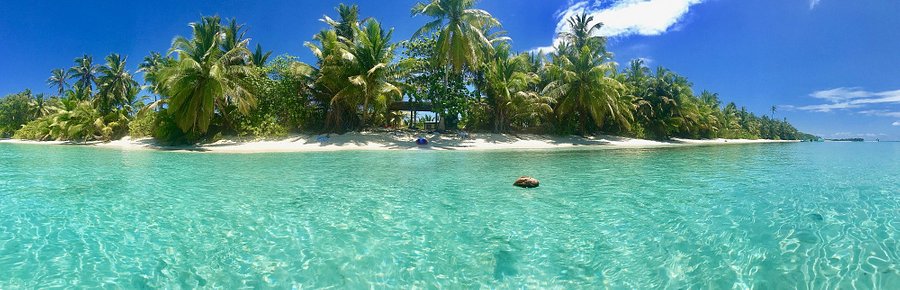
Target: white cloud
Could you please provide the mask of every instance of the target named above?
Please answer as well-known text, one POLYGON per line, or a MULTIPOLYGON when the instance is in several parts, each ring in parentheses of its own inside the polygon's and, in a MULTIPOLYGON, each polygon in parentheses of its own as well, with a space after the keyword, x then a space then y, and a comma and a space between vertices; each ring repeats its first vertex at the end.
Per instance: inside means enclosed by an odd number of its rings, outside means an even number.
POLYGON ((854 108, 859 108, 863 105, 858 105, 845 102, 843 103, 824 104, 801 106, 795 108, 797 109, 806 111, 823 112, 830 112, 834 110, 842 110, 854 108))
POLYGON ((620 0, 607 7, 601 6, 601 1, 579 1, 568 8, 558 13, 560 20, 555 31, 560 32, 569 30, 567 19, 573 16, 586 12, 594 17, 594 21, 605 23, 599 31, 600 36, 624 36, 636 34, 643 35, 659 35, 666 32, 687 14, 691 6, 702 2, 704 0, 620 0))
MULTIPOLYGON (((829 112, 835 110, 841 110, 865 107, 869 105, 883 105, 900 104, 900 90, 876 92, 872 92, 857 88, 848 88, 842 87, 833 89, 812 92, 809 96, 813 98, 829 101, 831 103, 802 106, 795 107, 796 109, 809 111, 822 112, 829 112)), ((882 116, 894 116, 886 113, 894 113, 881 110, 865 110, 858 113, 882 116)))
POLYGON ((529 51, 529 52, 534 53, 541 53, 548 54, 552 53, 556 51, 556 47, 553 45, 549 46, 546 46, 534 48, 529 51))
POLYGON ((810 2, 809 9, 811 10, 816 8, 820 2, 822 0, 810 0, 810 2))
POLYGON ((811 97, 836 102, 844 101, 853 99, 869 97, 873 93, 857 88, 846 88, 842 87, 828 90, 817 91, 810 94, 811 97))
POLYGON ((654 61, 654 59, 653 58, 645 57, 640 57, 636 59, 643 61, 644 65, 649 67, 654 61))
POLYGON ((892 126, 900 126, 900 121, 895 121, 897 122, 892 123, 892 126))
MULTIPOLYGON (((660 35, 676 28, 679 23, 689 11, 691 6, 702 3, 707 0, 613 0, 611 4, 604 4, 608 1, 592 0, 573 2, 568 8, 557 12, 558 23, 556 29, 556 34, 570 30, 567 20, 571 17, 585 12, 592 16, 595 22, 601 22, 605 25, 596 33, 601 36, 612 37, 618 36, 641 35, 651 36, 660 35)), ((553 51, 553 47, 559 43, 559 39, 554 39, 552 46, 534 48, 532 51, 542 50, 546 52, 553 51)))
POLYGON ((793 105, 777 105, 777 107, 779 110, 786 111, 793 111, 797 109, 797 106, 793 105))
POLYGON ((880 110, 864 110, 866 111, 861 111, 858 113, 862 114, 875 116, 890 117, 895 117, 900 118, 900 111, 894 112, 896 111, 880 110))
POLYGON ((900 90, 896 90, 894 91, 887 91, 883 92, 873 93, 870 98, 859 99, 852 102, 860 104, 891 104, 893 103, 900 104, 900 90))

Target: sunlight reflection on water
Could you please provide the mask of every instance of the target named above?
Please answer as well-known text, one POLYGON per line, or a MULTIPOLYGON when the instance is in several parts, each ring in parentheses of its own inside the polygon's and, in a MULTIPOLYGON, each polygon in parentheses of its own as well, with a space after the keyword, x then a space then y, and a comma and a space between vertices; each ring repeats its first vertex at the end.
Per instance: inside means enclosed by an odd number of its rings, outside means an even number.
POLYGON ((0 288, 99 287, 146 288, 244 287, 451 288, 581 287, 592 288, 900 288, 900 249, 896 240, 900 223, 900 144, 829 144, 781 144, 636 150, 489 152, 347 152, 296 154, 235 155, 105 150, 90 148, 0 144, 0 288), (543 181, 540 188, 525 191, 510 185, 520 175, 532 175, 543 181))

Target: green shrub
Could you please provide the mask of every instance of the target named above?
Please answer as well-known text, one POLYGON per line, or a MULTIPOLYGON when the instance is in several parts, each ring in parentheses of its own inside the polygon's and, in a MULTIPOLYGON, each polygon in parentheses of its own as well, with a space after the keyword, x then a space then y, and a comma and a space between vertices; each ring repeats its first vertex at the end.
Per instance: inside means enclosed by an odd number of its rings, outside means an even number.
POLYGON ((12 135, 24 125, 35 119, 35 115, 32 106, 32 96, 30 91, 28 90, 23 92, 6 96, 0 99, 0 138, 8 137, 12 135))
POLYGON ((122 111, 113 112, 104 116, 99 111, 92 107, 90 101, 84 101, 77 103, 73 103, 70 107, 62 109, 55 113, 35 120, 26 124, 14 134, 14 138, 40 141, 55 140, 90 141, 108 141, 120 138, 127 132, 128 120, 122 111))
POLYGON ((285 126, 281 125, 275 117, 271 115, 267 115, 257 118, 248 118, 241 120, 237 130, 239 137, 266 138, 271 138, 286 137, 288 134, 288 130, 285 126))
POLYGON ((13 138, 26 140, 43 141, 53 140, 57 137, 52 135, 51 125, 53 124, 52 117, 48 116, 29 122, 14 133, 13 138))
POLYGON ((177 125, 173 116, 165 110, 158 112, 153 124, 152 135, 160 145, 180 145, 193 143, 197 138, 189 138, 188 134, 185 134, 177 125))
POLYGON ((140 112, 129 124, 129 135, 133 138, 142 138, 149 137, 153 136, 156 120, 159 113, 154 111, 140 112))

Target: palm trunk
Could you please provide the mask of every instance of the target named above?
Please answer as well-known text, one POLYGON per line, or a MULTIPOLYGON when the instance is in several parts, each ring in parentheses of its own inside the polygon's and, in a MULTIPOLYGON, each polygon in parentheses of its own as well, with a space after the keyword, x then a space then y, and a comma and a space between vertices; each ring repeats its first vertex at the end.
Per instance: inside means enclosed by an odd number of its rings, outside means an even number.
POLYGON ((360 131, 361 130, 365 128, 368 117, 368 103, 369 99, 367 96, 366 98, 364 98, 363 112, 362 116, 361 125, 360 131))
POLYGON ((587 135, 586 134, 586 130, 587 116, 588 115, 583 112, 582 111, 579 115, 579 126, 580 134, 583 136, 587 135))
MULTIPOLYGON (((444 87, 446 90, 449 86, 449 73, 450 73, 449 69, 445 67, 444 82, 444 87)), ((444 122, 440 121, 438 123, 438 129, 441 130, 446 130, 446 126, 444 122)), ((437 113, 435 117, 440 117, 437 113)), ((443 118, 439 118, 439 120, 443 120, 443 118)))
POLYGON ((507 130, 505 130, 506 116, 505 112, 502 108, 498 108, 496 111, 495 126, 495 130, 494 128, 495 133, 503 133, 507 130))

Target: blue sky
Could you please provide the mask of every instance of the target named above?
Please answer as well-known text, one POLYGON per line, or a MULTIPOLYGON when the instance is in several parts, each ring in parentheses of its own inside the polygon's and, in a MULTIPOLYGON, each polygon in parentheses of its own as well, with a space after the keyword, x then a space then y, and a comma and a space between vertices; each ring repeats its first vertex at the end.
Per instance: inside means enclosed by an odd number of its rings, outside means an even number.
MULTIPOLYGON (((578 11, 588 11, 607 24, 601 33, 611 38, 609 48, 622 65, 632 58, 645 58, 652 66, 663 65, 688 77, 694 83, 696 92, 704 89, 719 93, 723 100, 736 102, 759 114, 767 114, 772 104, 779 107, 776 118, 786 117, 801 130, 827 137, 865 137, 869 139, 900 140, 900 26, 900 0, 847 1, 843 0, 627 0, 605 1, 533 0, 483 0, 478 5, 501 20, 517 50, 528 51, 552 45, 557 31, 566 29, 560 19, 578 11)), ((45 83, 51 69, 72 66, 74 58, 86 53, 98 60, 113 52, 127 55, 132 70, 150 50, 166 51, 175 35, 188 35, 187 23, 212 14, 235 18, 249 26, 248 36, 276 54, 293 54, 308 62, 313 57, 302 44, 325 25, 318 21, 324 14, 334 15, 333 8, 340 2, 360 4, 362 16, 372 16, 395 29, 395 40, 407 39, 426 19, 410 17, 409 9, 416 0, 306 1, 20 1, 6 0, 0 13, 0 96, 30 88, 37 92, 52 92, 45 83)))

